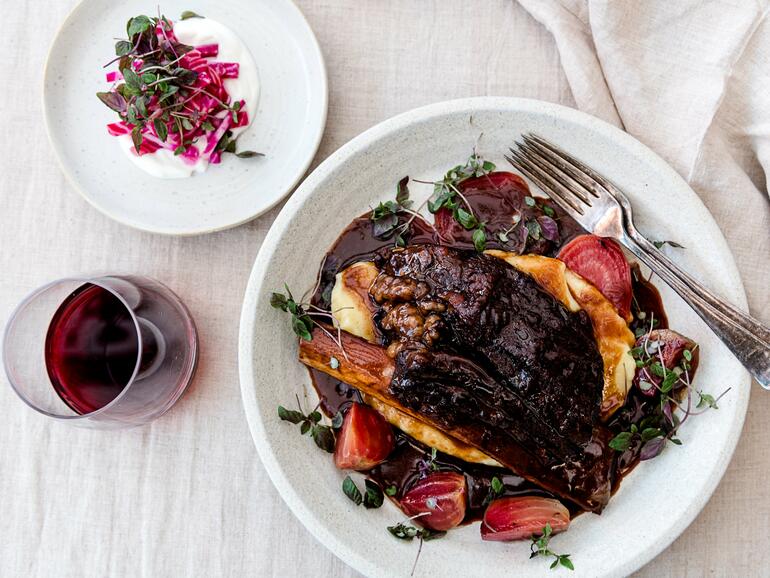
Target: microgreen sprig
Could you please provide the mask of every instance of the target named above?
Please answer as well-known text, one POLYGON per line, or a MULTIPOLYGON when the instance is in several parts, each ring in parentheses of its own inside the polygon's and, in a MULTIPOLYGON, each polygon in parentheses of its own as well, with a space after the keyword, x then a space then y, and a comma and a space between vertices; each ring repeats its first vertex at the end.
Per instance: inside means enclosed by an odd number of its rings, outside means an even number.
POLYGON ((428 210, 434 214, 443 208, 450 211, 454 220, 467 230, 473 230, 472 240, 477 251, 481 252, 485 249, 487 240, 486 223, 479 221, 467 199, 463 195, 459 188, 462 183, 468 179, 481 177, 493 172, 496 168, 495 164, 480 157, 474 150, 464 165, 458 165, 448 171, 442 180, 433 182, 434 190, 432 197, 428 204, 428 210))
POLYGON ((679 446, 683 443, 676 436, 680 427, 689 417, 701 414, 710 409, 718 409, 718 401, 728 392, 730 387, 717 397, 692 389, 690 377, 694 353, 698 345, 683 350, 679 363, 672 368, 666 367, 663 354, 664 343, 660 340, 652 338, 652 332, 655 325, 654 315, 651 315, 647 332, 638 341, 639 345, 628 351, 635 361, 638 377, 638 386, 643 393, 652 392, 657 402, 652 413, 648 413, 637 422, 631 423, 627 430, 617 433, 608 445, 617 452, 638 451, 640 460, 647 460, 659 456, 669 442, 679 446), (697 393, 699 397, 695 412, 692 408, 693 393, 697 393), (686 395, 686 403, 679 402, 686 395), (678 408, 680 415, 675 412, 678 408))
POLYGON ((321 424, 322 416, 317 407, 307 415, 303 414, 298 396, 297 401, 298 410, 289 410, 282 406, 278 405, 278 416, 281 420, 300 425, 300 434, 304 435, 309 433, 318 447, 332 454, 335 448, 335 436, 333 427, 321 424))
POLYGON ((570 554, 558 554, 549 549, 549 542, 552 536, 552 528, 548 522, 543 528, 540 536, 532 536, 531 552, 530 559, 539 556, 550 557, 554 557, 554 560, 550 566, 551 569, 555 569, 560 565, 570 570, 574 570, 574 566, 570 558, 570 554))
POLYGON ((312 335, 311 333, 314 322, 308 314, 303 306, 295 301, 289 288, 288 285, 284 284, 287 295, 281 293, 273 292, 271 295, 270 303, 273 308, 278 309, 291 314, 291 318, 292 330, 301 338, 307 341, 312 341, 312 335))
MULTIPOLYGON (((410 575, 413 576, 421 553, 422 547, 424 542, 444 537, 447 532, 433 530, 426 528, 418 528, 405 522, 401 522, 393 526, 388 526, 387 529, 390 534, 399 540, 410 541, 418 537, 419 541, 419 546, 410 575)), ((427 514, 427 511, 408 519, 409 522, 414 519, 427 514)))
MULTIPOLYGON (((179 65, 193 48, 176 40, 171 22, 159 13, 157 17, 141 15, 130 18, 126 26, 127 39, 118 39, 115 45, 116 57, 106 64, 105 68, 117 61, 122 82, 117 80, 109 91, 97 92, 96 96, 108 107, 118 113, 121 120, 129 125, 135 150, 139 153, 147 127, 151 127, 160 141, 167 142, 170 134, 179 134, 179 143, 173 152, 178 155, 184 153, 204 130, 210 134, 215 128, 199 110, 186 104, 201 93, 218 103, 219 108, 205 113, 217 116, 220 111, 231 115, 237 124, 242 102, 226 103, 198 83, 199 72, 179 65)), ((253 151, 238 152, 230 131, 218 142, 217 151, 234 153, 243 159, 262 155, 253 151)), ((184 11, 181 20, 203 17, 190 11, 184 11)))
POLYGON ((488 492, 482 504, 482 505, 486 506, 494 500, 502 495, 505 491, 505 487, 502 481, 497 476, 493 476, 490 483, 490 487, 488 492))

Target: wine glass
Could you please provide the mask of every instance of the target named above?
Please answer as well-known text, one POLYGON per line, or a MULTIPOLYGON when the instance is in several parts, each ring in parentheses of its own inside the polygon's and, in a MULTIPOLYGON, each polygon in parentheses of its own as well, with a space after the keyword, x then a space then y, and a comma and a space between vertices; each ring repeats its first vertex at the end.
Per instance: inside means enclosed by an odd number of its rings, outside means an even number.
POLYGON ((85 427, 113 429, 137 426, 147 423, 169 410, 186 389, 195 372, 198 356, 198 336, 193 319, 181 300, 167 287, 148 277, 128 275, 103 276, 60 279, 37 289, 24 299, 13 313, 5 329, 2 347, 3 364, 11 386, 26 404, 48 417, 85 427))

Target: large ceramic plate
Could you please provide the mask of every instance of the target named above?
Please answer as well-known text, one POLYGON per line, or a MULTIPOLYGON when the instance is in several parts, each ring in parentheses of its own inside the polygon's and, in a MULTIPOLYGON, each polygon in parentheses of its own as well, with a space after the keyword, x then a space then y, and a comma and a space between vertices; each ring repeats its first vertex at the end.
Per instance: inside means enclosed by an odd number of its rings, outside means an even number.
POLYGON ((188 9, 229 26, 246 45, 257 63, 260 88, 258 107, 251 126, 239 138, 239 147, 264 152, 265 158, 243 160, 226 154, 222 164, 209 167, 205 173, 182 179, 159 179, 146 174, 123 155, 116 138, 108 135, 105 127, 117 116, 97 100, 95 93, 106 89, 102 66, 114 57, 114 37, 125 37, 125 21, 138 14, 156 15, 159 3, 146 0, 83 0, 66 19, 51 47, 44 77, 44 111, 49 137, 65 174, 75 189, 106 215, 133 227, 153 232, 177 235, 201 234, 238 225, 267 211, 285 197, 305 173, 321 141, 327 113, 327 81, 323 59, 312 30, 291 0, 220 0, 214 3, 197 0, 164 0, 159 7, 173 21, 188 9))
MULTIPOLYGON (((369 576, 409 576, 418 544, 394 540, 385 529, 404 517, 391 503, 375 511, 354 507, 339 489, 345 474, 334 467, 332 459, 275 414, 278 404, 290 404, 296 393, 314 395, 305 368, 298 363, 296 342, 286 317, 269 306, 269 294, 286 283, 300 291, 312 286, 322 255, 349 221, 381 200, 392 198, 396 181, 404 175, 431 179, 466 159, 480 134, 479 153, 505 167, 502 155, 521 133, 533 130, 582 158, 620 185, 632 200, 640 229, 652 238, 677 240, 688 248, 673 255, 682 266, 739 306, 745 306, 745 297, 733 258, 713 218, 685 182, 657 156, 627 134, 585 114, 552 104, 509 98, 479 98, 442 103, 408 112, 370 129, 334 153, 308 177, 281 212, 270 231, 253 268, 242 312, 239 356, 243 401, 256 447, 271 478, 294 513, 321 542, 347 563, 369 576)), ((749 377, 722 344, 677 296, 664 286, 660 288, 673 327, 699 342, 702 350, 696 385, 712 392, 733 386, 720 403, 720 409, 690 420, 681 431, 684 446, 667 448, 658 458, 641 464, 625 481, 601 516, 587 514, 577 517, 568 532, 553 540, 559 551, 571 553, 578 576, 620 576, 636 570, 666 548, 688 526, 711 496, 728 464, 740 434, 749 396, 749 377)), ((544 559, 529 560, 529 543, 492 543, 480 541, 478 524, 472 524, 424 546, 415 576, 554 576, 544 559)))

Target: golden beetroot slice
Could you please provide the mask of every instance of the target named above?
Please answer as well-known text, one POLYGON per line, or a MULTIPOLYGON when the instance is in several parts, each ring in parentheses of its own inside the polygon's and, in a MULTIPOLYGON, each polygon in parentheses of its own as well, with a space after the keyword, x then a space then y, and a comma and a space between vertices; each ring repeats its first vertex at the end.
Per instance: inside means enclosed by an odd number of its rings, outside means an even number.
POLYGON ((335 448, 335 465, 341 469, 364 470, 371 468, 385 460, 394 448, 395 440, 391 426, 385 420, 377 411, 365 405, 354 402, 345 415, 340 433, 335 448))
POLYGON ((541 535, 546 524, 550 524, 553 534, 566 530, 570 523, 570 514, 566 507, 556 499, 546 498, 538 496, 518 496, 498 499, 494 501, 488 506, 481 524, 481 536, 483 540, 492 541, 507 541, 529 539, 534 535, 541 535))
POLYGON ((464 520, 466 509, 466 483, 465 478, 462 474, 455 472, 436 472, 430 474, 413 486, 403 497, 400 505, 409 517, 420 515, 416 520, 420 525, 439 531, 447 531, 459 525, 464 520))

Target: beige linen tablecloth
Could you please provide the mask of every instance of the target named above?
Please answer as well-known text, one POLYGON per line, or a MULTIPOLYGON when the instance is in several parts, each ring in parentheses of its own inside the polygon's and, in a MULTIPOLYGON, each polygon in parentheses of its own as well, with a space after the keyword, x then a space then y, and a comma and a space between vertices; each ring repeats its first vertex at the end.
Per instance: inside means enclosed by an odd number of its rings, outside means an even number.
MULTIPOLYGON (((0 160, 0 252, 4 269, 0 287, 0 324, 28 290, 50 279, 78 272, 112 270, 151 274, 175 289, 191 308, 201 332, 202 356, 198 378, 173 411, 148 427, 121 432, 85 431, 50 422, 26 408, 3 382, 0 393, 0 576, 71 577, 136 576, 353 576, 357 574, 315 541, 284 505, 266 475, 253 448, 240 403, 236 353, 240 305, 251 265, 276 211, 235 230, 197 238, 175 239, 136 232, 113 222, 90 207, 64 182, 44 133, 39 95, 46 48, 74 0, 2 1, 3 27, 0 160)), ((327 61, 331 94, 327 130, 316 163, 354 136, 383 119, 416 106, 452 98, 480 95, 522 96, 575 105, 552 35, 512 0, 389 0, 300 0, 300 5, 318 36, 327 61)), ((760 576, 770 567, 770 456, 766 436, 770 396, 755 388, 743 437, 729 470, 708 506, 685 534, 640 574, 646 576, 760 576)), ((769 232, 760 230, 727 235, 749 287, 756 314, 768 321, 768 261, 756 258, 751 239, 769 232)), ((735 224, 727 202, 710 206, 720 224, 735 224)), ((769 211, 766 202, 745 210, 769 211)))

